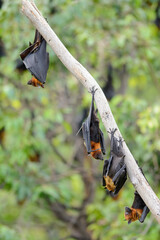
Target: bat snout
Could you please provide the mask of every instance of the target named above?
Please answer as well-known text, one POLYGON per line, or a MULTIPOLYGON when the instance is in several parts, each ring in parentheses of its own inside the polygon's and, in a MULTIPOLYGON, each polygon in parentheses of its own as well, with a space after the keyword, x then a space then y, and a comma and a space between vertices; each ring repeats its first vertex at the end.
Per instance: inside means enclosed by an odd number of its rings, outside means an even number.
POLYGON ((26 83, 29 85, 32 85, 32 80, 30 80, 26 83))
POLYGON ((94 158, 99 160, 103 160, 103 157, 101 152, 99 151, 97 151, 96 153, 95 151, 94 158))
POLYGON ((91 153, 92 157, 96 159, 103 160, 103 155, 101 149, 100 142, 96 143, 98 142, 91 141, 91 146, 92 152, 91 153))

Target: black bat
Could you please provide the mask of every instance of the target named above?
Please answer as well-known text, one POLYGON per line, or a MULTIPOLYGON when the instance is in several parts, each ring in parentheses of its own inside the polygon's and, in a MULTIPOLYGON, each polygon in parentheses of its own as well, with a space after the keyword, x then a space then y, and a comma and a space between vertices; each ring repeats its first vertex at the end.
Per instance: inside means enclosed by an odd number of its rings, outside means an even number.
POLYGON ((104 93, 108 101, 109 101, 114 97, 115 93, 113 85, 113 68, 111 64, 109 64, 107 68, 108 71, 107 76, 108 81, 106 83, 102 90, 103 90, 104 93))
POLYGON ((99 127, 99 120, 97 117, 96 112, 94 109, 94 95, 96 90, 93 89, 91 92, 92 94, 92 100, 88 117, 87 118, 82 124, 82 126, 78 132, 82 129, 82 131, 83 137, 88 154, 92 154, 91 155, 93 158, 103 160, 103 154, 105 154, 104 137, 102 132, 99 127))
POLYGON ((29 85, 45 87, 42 85, 46 82, 46 78, 49 65, 49 53, 46 52, 46 42, 45 40, 40 33, 36 30, 35 35, 34 43, 32 45, 30 42, 30 46, 21 53, 20 56, 27 69, 30 71, 33 76, 31 80, 29 81, 28 82, 29 85))
POLYGON ((109 160, 105 160, 104 162, 103 171, 103 185, 107 190, 110 194, 111 196, 115 196, 120 190, 124 184, 127 179, 127 175, 126 166, 124 162, 124 158, 125 156, 123 152, 122 139, 120 138, 118 139, 114 136, 116 129, 110 131, 111 135, 111 141, 110 146, 111 148, 110 152, 110 156, 109 160))
POLYGON ((135 195, 133 203, 131 208, 127 207, 125 207, 125 218, 128 222, 129 225, 130 223, 135 221, 138 220, 142 223, 143 223, 146 217, 149 212, 149 209, 144 202, 141 197, 138 193, 139 192, 135 191, 135 195))

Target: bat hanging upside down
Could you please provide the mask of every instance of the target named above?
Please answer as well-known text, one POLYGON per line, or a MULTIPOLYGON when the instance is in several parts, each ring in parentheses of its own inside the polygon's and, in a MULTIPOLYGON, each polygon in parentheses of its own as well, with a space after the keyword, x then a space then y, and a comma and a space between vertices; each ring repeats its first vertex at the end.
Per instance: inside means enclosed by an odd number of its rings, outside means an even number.
POLYGON ((30 46, 21 53, 20 56, 27 69, 30 71, 33 76, 31 80, 28 81, 28 85, 31 85, 36 87, 40 87, 44 88, 44 85, 42 85, 46 82, 46 78, 49 65, 49 53, 46 52, 46 42, 45 40, 40 33, 36 30, 35 35, 34 43, 32 45, 30 42, 30 46))
POLYGON ((122 139, 117 139, 114 135, 117 129, 114 129, 110 131, 111 135, 111 141, 110 148, 111 148, 110 152, 110 156, 109 160, 105 160, 104 162, 103 171, 103 185, 107 191, 112 196, 116 196, 124 184, 127 179, 127 175, 126 166, 124 162, 124 158, 125 156, 123 153, 122 139))
POLYGON ((130 223, 135 221, 138 220, 142 223, 143 223, 146 217, 149 212, 149 209, 148 208, 137 191, 135 191, 135 195, 133 203, 131 208, 127 207, 125 207, 125 220, 129 221, 128 222, 129 225, 130 223))
POLYGON ((92 154, 91 155, 93 158, 103 160, 103 154, 105 154, 104 137, 102 132, 99 127, 99 120, 96 115, 96 111, 94 109, 94 95, 96 90, 93 88, 91 92, 92 94, 92 100, 88 117, 87 118, 83 123, 82 126, 78 132, 82 129, 82 132, 84 141, 87 151, 88 154, 92 154))

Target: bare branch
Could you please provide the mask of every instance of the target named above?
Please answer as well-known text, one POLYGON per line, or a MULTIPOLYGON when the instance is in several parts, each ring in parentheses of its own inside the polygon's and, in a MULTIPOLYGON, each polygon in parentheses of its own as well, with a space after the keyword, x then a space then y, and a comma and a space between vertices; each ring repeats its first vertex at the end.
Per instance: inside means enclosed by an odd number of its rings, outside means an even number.
POLYGON ((67 223, 72 224, 74 223, 76 218, 73 216, 67 213, 66 206, 63 205, 63 204, 56 202, 52 203, 49 199, 50 198, 46 199, 48 202, 51 208, 51 209, 59 220, 60 220, 67 223))
MULTIPOLYGON (((103 123, 107 131, 111 128, 118 128, 116 123, 111 112, 109 105, 101 89, 98 84, 95 80, 85 68, 71 55, 62 43, 46 21, 35 5, 33 1, 31 2, 28 0, 22 0, 22 13, 27 16, 35 27, 42 35, 58 57, 61 61, 66 67, 87 89, 89 92, 93 87, 97 88, 95 95, 95 101, 101 117, 103 123)), ((130 179, 135 188, 141 196, 144 201, 149 208, 152 213, 160 224, 160 202, 155 194, 142 174, 137 164, 129 150, 127 146, 124 141, 123 147, 124 145, 125 161, 127 167, 127 171, 130 179)), ((117 136, 121 136, 119 129, 116 133, 117 136)))

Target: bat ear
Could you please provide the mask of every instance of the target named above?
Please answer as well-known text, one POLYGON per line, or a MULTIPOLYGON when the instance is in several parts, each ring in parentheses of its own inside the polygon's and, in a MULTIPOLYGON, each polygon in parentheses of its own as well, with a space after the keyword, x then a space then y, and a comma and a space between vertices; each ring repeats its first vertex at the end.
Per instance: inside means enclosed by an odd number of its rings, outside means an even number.
POLYGON ((128 215, 132 213, 132 211, 129 207, 125 207, 125 215, 128 215))

